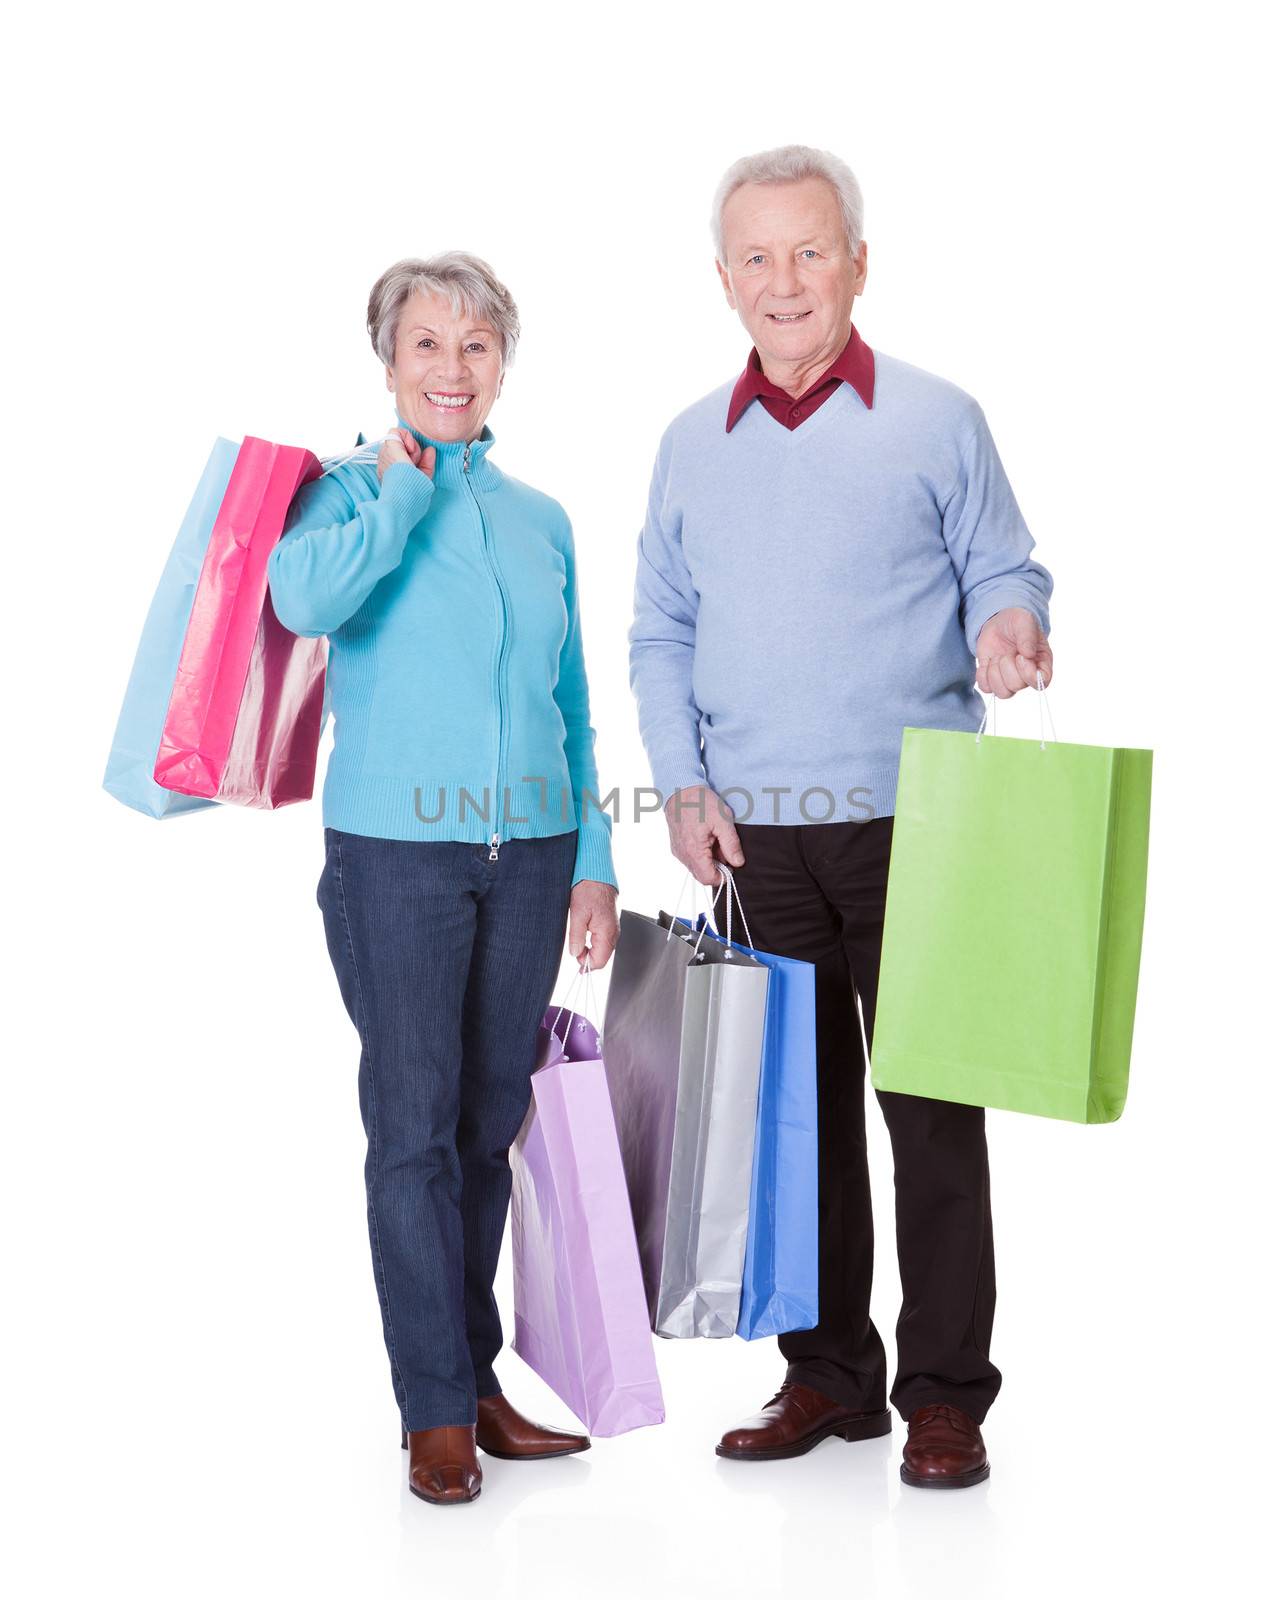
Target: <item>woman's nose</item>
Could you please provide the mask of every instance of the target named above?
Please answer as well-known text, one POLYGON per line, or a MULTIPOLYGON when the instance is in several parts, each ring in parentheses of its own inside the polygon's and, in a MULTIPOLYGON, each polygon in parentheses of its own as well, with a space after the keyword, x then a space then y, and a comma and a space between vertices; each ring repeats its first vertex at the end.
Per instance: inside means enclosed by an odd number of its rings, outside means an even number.
POLYGON ((468 365, 461 352, 446 352, 443 356, 438 370, 443 378, 460 381, 466 378, 468 374, 468 365))

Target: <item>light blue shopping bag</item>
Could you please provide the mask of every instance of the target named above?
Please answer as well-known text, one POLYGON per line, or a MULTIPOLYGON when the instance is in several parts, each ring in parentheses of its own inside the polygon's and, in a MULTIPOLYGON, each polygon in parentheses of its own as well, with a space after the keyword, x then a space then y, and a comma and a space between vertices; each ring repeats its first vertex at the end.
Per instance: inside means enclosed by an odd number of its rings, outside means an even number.
MULTIPOLYGON (((818 1318, 818 1138, 814 967, 811 963, 775 955, 733 939, 720 941, 752 956, 770 968, 744 1269, 736 1334, 746 1340, 817 1326, 818 1318)), ((706 920, 701 914, 693 926, 696 933, 706 920)))
POLYGON ((216 806, 215 800, 181 794, 155 783, 153 771, 198 582, 212 530, 241 446, 220 437, 215 443, 167 561, 147 615, 112 744, 102 786, 126 805, 157 819, 216 806))

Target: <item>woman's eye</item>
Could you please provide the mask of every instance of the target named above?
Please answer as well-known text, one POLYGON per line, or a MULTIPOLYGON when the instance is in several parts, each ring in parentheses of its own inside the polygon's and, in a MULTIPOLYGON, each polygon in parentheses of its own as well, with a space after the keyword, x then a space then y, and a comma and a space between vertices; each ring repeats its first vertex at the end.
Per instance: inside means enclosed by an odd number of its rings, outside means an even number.
POLYGON ((425 337, 418 342, 418 347, 421 348, 434 346, 434 341, 425 337))

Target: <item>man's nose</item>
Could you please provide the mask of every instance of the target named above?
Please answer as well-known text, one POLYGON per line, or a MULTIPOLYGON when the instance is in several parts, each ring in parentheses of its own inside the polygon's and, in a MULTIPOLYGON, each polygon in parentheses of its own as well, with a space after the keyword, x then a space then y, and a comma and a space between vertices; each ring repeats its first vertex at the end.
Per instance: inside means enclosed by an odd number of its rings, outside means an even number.
POLYGON ((788 298, 800 293, 799 273, 795 262, 789 257, 776 262, 771 275, 770 286, 772 294, 777 298, 788 298))

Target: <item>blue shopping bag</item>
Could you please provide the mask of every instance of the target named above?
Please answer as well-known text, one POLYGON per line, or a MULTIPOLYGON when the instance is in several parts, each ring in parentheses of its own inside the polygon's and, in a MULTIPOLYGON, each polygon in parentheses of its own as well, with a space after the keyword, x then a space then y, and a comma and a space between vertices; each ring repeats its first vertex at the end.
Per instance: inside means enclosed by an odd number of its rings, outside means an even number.
POLYGON ((155 783, 153 771, 197 587, 212 529, 241 446, 220 437, 215 443, 173 545, 148 612, 113 739, 102 787, 126 805, 157 819, 216 806, 215 800, 181 794, 155 783))
MULTIPOLYGON (((818 1138, 814 965, 729 939, 720 941, 751 955, 770 969, 767 999, 744 1270, 736 1334, 743 1339, 753 1339, 816 1326, 818 1319, 818 1138)), ((701 914, 692 927, 697 933, 707 919, 701 914)))

